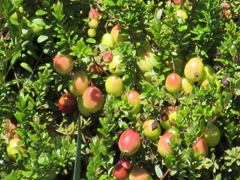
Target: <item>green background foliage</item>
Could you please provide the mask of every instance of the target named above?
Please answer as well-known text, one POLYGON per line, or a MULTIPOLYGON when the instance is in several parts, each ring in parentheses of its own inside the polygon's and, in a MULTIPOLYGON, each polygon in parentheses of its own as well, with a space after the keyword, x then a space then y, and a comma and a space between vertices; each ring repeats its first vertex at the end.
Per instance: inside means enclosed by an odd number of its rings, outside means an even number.
POLYGON ((0 0, 0 125, 0 177, 5 180, 20 179, 71 179, 75 173, 80 174, 81 179, 113 179, 112 172, 115 164, 122 156, 117 145, 118 136, 125 130, 134 127, 141 135, 142 142, 139 151, 129 158, 134 166, 145 168, 151 175, 153 179, 167 178, 172 179, 240 179, 240 140, 240 97, 240 2, 233 0, 229 0, 230 8, 226 9, 220 6, 221 0, 192 0, 179 7, 170 1, 145 0, 103 0, 99 1, 65 0, 55 1, 43 0, 34 2, 27 0, 0 0), (53 67, 53 58, 57 53, 70 54, 74 60, 74 70, 80 68, 86 72, 92 84, 96 86, 103 92, 105 100, 103 110, 86 117, 80 114, 77 110, 70 115, 63 114, 58 107, 58 100, 60 96, 68 91, 68 81, 70 77, 58 74, 53 67), (133 114, 125 98, 112 96, 106 93, 104 83, 109 75, 108 66, 102 62, 101 58, 105 51, 105 47, 100 44, 101 37, 118 23, 125 25, 120 33, 126 37, 124 41, 115 45, 113 52, 122 56, 121 68, 125 71, 122 77, 124 84, 124 93, 131 89, 136 89, 141 95, 141 103, 143 107, 139 113, 133 114), (208 64, 214 68, 220 88, 211 82, 211 88, 207 91, 200 88, 200 84, 195 83, 192 94, 187 95, 181 92, 173 95, 167 92, 165 88, 165 80, 167 75, 173 71, 178 72, 182 77, 184 66, 188 59, 195 56, 200 56, 204 64, 208 64), (159 121, 162 110, 166 105, 179 105, 179 114, 174 128, 179 134, 181 142, 172 144, 173 154, 164 159, 157 153, 157 141, 148 141, 142 134, 142 119, 151 117, 159 121), (202 136, 204 132, 211 124, 217 125, 221 132, 221 141, 216 147, 210 148, 207 158, 195 160, 191 149, 192 144, 197 137, 202 136), (7 139, 5 133, 6 128, 4 123, 6 118, 10 119, 17 124, 17 133, 24 142, 27 149, 26 153, 19 154, 15 160, 9 159, 6 150, 7 139), (140 72, 137 64, 139 51, 148 46, 157 56, 157 60, 152 71, 145 73, 140 72), (88 37, 88 13, 91 7, 98 9, 101 16, 97 30, 97 35, 93 38, 88 37), (88 71, 88 65, 94 61, 101 65, 104 71, 103 75, 93 74, 88 71), (185 19, 177 17, 174 12, 178 9, 184 9, 189 16, 185 19), (74 169, 75 159, 78 150, 81 155, 77 162, 81 165, 80 169, 74 169), (229 85, 222 84, 222 78, 228 78, 229 85), (180 59, 183 63, 177 64, 175 59, 180 59), (186 131, 186 127, 191 127, 193 131, 186 131), (18 19, 11 18, 15 12, 18 19), (23 12, 18 7, 23 7, 23 12))

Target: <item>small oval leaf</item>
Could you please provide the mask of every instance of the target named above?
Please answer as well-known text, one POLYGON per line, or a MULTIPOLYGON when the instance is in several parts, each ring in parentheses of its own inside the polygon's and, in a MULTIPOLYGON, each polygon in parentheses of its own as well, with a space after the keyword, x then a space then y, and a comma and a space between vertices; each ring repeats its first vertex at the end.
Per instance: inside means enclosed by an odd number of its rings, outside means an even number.
POLYGON ((40 10, 37 10, 35 14, 39 16, 46 15, 48 13, 42 9, 38 9, 40 10))
POLYGON ((41 43, 47 40, 48 38, 48 36, 44 35, 40 35, 37 40, 38 43, 41 43))
POLYGON ((96 40, 92 38, 88 38, 87 40, 86 38, 86 42, 94 44, 92 43, 96 43, 96 40))
POLYGON ((159 177, 157 178, 161 178, 163 175, 163 173, 160 167, 158 166, 160 165, 155 165, 155 169, 156 175, 159 177))
POLYGON ((163 9, 159 9, 156 14, 156 17, 159 21, 161 18, 163 13, 163 9))
POLYGON ((23 62, 20 64, 21 66, 22 67, 28 71, 28 72, 32 73, 32 68, 26 63, 23 62))

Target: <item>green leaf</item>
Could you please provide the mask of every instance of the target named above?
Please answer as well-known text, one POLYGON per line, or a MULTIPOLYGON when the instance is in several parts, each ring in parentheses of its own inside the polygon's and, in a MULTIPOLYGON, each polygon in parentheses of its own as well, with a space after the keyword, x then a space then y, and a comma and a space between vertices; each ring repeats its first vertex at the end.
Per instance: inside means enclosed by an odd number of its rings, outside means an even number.
MULTIPOLYGON (((21 55, 20 51, 18 51, 14 53, 10 62, 10 65, 8 70, 9 70, 13 67, 17 60, 19 60, 19 56, 21 55)), ((16 48, 15 50, 17 50, 16 48)), ((17 46, 16 45, 16 47, 17 47, 17 46)))
POLYGON ((240 89, 240 80, 238 80, 235 85, 235 87, 236 89, 240 89))
POLYGON ((73 52, 71 53, 70 54, 70 55, 74 55, 80 58, 81 56, 86 55, 84 56, 91 55, 92 55, 92 49, 84 43, 83 39, 81 39, 77 41, 76 45, 72 46, 71 48, 73 52))
POLYGON ((92 38, 88 38, 87 40, 86 38, 86 42, 94 44, 95 42, 96 44, 96 40, 92 38))
POLYGON ((32 24, 33 23, 40 25, 45 26, 45 23, 43 19, 41 18, 35 18, 32 20, 32 24))
POLYGON ((97 129, 99 133, 100 133, 104 136, 106 136, 107 135, 105 131, 104 130, 104 129, 99 128, 97 129))
POLYGON ((114 1, 110 0, 104 0, 104 3, 102 3, 106 6, 114 6, 115 5, 114 1))
POLYGON ((232 166, 232 164, 236 162, 236 164, 240 164, 240 147, 235 147, 230 150, 226 150, 225 153, 226 153, 224 157, 224 159, 226 162, 226 166, 232 166))
POLYGON ((10 174, 6 176, 3 180, 15 180, 16 176, 17 177, 16 173, 17 174, 15 170, 12 170, 10 174))
POLYGON ((26 63, 23 62, 20 64, 21 66, 22 67, 28 71, 28 72, 32 73, 33 72, 31 67, 26 63))
POLYGON ((219 175, 218 173, 214 180, 222 180, 222 176, 220 172, 219 175))
POLYGON ((37 143, 39 139, 36 134, 34 134, 28 133, 28 136, 31 140, 32 141, 35 143, 37 143))
POLYGON ((156 175, 159 177, 157 178, 161 178, 163 175, 163 173, 159 165, 155 165, 155 169, 156 175))
POLYGON ((228 104, 231 100, 232 99, 232 95, 233 94, 229 93, 225 96, 224 100, 224 104, 228 104))
POLYGON ((42 165, 48 165, 50 161, 51 158, 50 157, 49 153, 41 153, 41 154, 38 158, 38 163, 42 165))
POLYGON ((34 13, 39 16, 45 15, 49 12, 42 10, 44 9, 39 9, 34 13))
POLYGON ((198 169, 199 170, 203 168, 208 169, 213 166, 213 164, 212 160, 208 158, 204 158, 201 162, 201 164, 195 169, 198 169))
POLYGON ((235 57, 237 53, 237 47, 235 45, 231 45, 231 48, 230 46, 229 51, 232 57, 235 57))
POLYGON ((66 16, 63 14, 63 3, 57 2, 57 4, 53 4, 53 7, 52 5, 54 12, 52 12, 53 16, 60 21, 64 19, 63 18, 66 16))
POLYGON ((41 35, 37 38, 37 42, 40 43, 44 42, 44 41, 48 40, 49 37, 45 35, 41 35))
POLYGON ((178 30, 181 32, 187 30, 188 26, 187 25, 183 25, 183 26, 178 27, 178 30))
POLYGON ((157 9, 159 10, 155 11, 155 18, 158 20, 160 20, 163 14, 163 9, 157 9))
POLYGON ((22 122, 24 117, 25 117, 25 113, 24 113, 17 111, 14 115, 16 119, 20 122, 22 122))
POLYGON ((32 160, 36 160, 37 154, 36 156, 36 151, 31 147, 29 147, 28 150, 28 152, 32 160))
POLYGON ((107 149, 106 146, 102 145, 100 145, 99 149, 99 153, 100 152, 104 155, 108 154, 107 153, 107 149))
POLYGON ((30 111, 34 109, 35 105, 35 103, 34 103, 30 101, 28 103, 28 107, 27 107, 29 111, 30 109, 30 111))

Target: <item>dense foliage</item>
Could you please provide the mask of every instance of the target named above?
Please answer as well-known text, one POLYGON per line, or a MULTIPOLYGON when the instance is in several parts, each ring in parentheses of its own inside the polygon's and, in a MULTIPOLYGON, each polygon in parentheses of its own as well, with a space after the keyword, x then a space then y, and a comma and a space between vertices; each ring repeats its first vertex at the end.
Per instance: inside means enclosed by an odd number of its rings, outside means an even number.
MULTIPOLYGON (((20 179, 71 179, 79 176, 83 179, 114 179, 113 170, 118 161, 126 157, 132 165, 128 172, 137 167, 145 169, 153 179, 240 179, 240 30, 240 3, 235 0, 223 2, 219 0, 189 0, 178 6, 173 1, 143 0, 61 0, 57 1, 47 0, 38 0, 34 2, 27 0, 0 0, 0 134, 0 177, 5 180, 20 179), (208 65, 213 72, 206 85, 201 85, 202 81, 190 82, 191 91, 188 93, 182 89, 167 90, 165 82, 170 73, 176 73, 182 78, 192 72, 191 68, 185 71, 185 66, 192 57, 198 57, 204 66, 208 65), (78 70, 85 72, 89 80, 88 85, 97 87, 103 95, 104 101, 103 107, 82 111, 85 101, 85 95, 75 94, 68 85, 78 70), (208 130, 214 124, 220 131, 220 142, 209 146, 207 156, 196 158, 199 153, 194 153, 192 146, 196 144, 196 139, 205 137, 208 130), (134 148, 137 152, 126 154, 119 149, 118 142, 120 134, 133 127, 140 136, 140 145, 134 148), (62 74, 55 69, 53 60, 57 54, 69 55, 73 61, 73 66, 70 72, 62 74), (178 139, 170 138, 172 153, 162 157, 158 145, 158 140, 167 131, 174 131, 178 139), (158 138, 147 139, 142 126, 147 119, 153 119, 161 125, 158 138), (73 93, 76 97, 78 106, 69 113, 59 108, 60 97, 67 93, 73 93), (166 130, 161 121, 164 115, 168 114, 163 110, 170 105, 178 111, 170 130, 166 130), (128 102, 126 93, 134 88, 140 95, 140 109, 131 110, 134 105, 128 102), (118 24, 122 25, 120 29, 121 40, 114 41, 101 39, 107 33, 111 33, 112 28, 118 24), (21 142, 13 156, 9 155, 9 144, 14 137, 21 142), (109 61, 102 57, 109 52, 118 60, 110 68, 109 61), (105 85, 108 78, 113 74, 122 80, 123 85, 121 90, 117 89, 122 83, 114 80, 105 85), (88 15, 91 9, 97 10, 100 16, 88 15), (140 59, 151 59, 144 64, 140 59)), ((198 78, 200 72, 194 75, 198 78)), ((206 72, 203 76, 208 76, 206 72)))

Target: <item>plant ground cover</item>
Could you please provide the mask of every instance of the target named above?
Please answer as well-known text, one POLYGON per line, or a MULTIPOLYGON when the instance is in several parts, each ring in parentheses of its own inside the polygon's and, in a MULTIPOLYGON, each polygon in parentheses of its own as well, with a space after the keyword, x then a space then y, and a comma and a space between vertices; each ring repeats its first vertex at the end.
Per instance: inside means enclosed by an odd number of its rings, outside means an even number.
POLYGON ((235 0, 224 1, 216 0, 95 0, 84 1, 80 0, 38 0, 34 2, 27 0, 0 0, 0 154, 0 177, 5 180, 38 179, 44 180, 65 179, 87 179, 92 180, 133 179, 202 179, 227 180, 240 179, 240 35, 240 3, 235 0))

